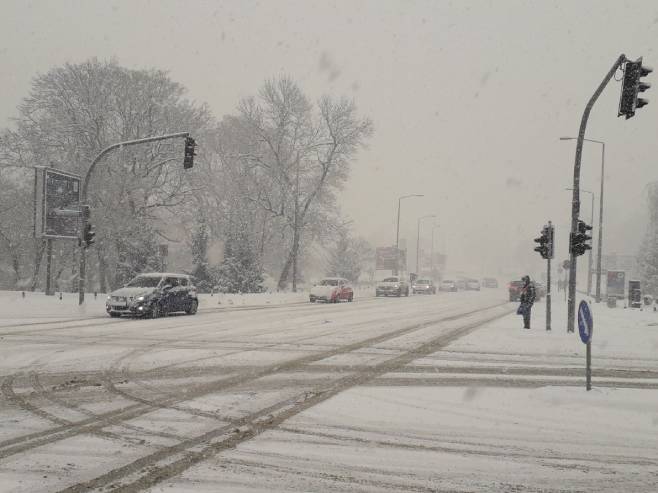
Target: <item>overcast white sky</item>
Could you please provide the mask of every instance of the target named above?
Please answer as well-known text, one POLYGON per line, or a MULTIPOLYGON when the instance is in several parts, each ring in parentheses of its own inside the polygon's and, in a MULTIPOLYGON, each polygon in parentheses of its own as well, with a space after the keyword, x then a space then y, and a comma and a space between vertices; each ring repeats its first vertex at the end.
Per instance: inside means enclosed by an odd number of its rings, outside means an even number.
MULTIPOLYGON (((634 59, 643 55, 646 65, 658 66, 658 1, 245 1, 3 1, 0 22, 0 125, 6 126, 35 74, 65 62, 114 57, 126 67, 168 69, 172 78, 189 88, 189 98, 208 103, 218 117, 234 111, 239 98, 254 93, 266 78, 285 73, 293 76, 313 99, 327 93, 353 95, 362 113, 372 118, 376 129, 368 150, 360 154, 340 203, 358 231, 378 246, 394 243, 397 196, 413 192, 427 196, 403 203, 401 233, 415 250, 417 217, 435 213, 442 228, 436 231, 438 248, 443 242, 454 266, 480 277, 495 269, 491 265, 513 266, 525 253, 538 272, 542 265, 531 241, 548 218, 558 225, 559 257, 566 257, 566 235, 570 214, 570 196, 563 188, 571 186, 575 143, 558 141, 561 135, 576 135, 584 105, 620 53, 634 59)), ((616 118, 620 83, 613 80, 598 102, 590 118, 587 137, 606 141, 606 250, 634 254, 645 226, 644 186, 658 177, 658 75, 649 78, 656 86, 645 94, 652 102, 629 121, 616 118)), ((582 187, 599 191, 600 147, 589 143, 584 150, 582 187)), ((582 212, 589 219, 589 204, 586 196, 582 212)))

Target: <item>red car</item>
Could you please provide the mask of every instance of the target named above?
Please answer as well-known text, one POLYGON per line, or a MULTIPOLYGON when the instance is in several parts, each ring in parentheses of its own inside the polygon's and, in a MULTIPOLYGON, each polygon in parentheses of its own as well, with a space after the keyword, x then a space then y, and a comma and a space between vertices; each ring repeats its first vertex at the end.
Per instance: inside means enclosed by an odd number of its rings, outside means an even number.
MULTIPOLYGON (((509 301, 513 302, 516 301, 520 301, 520 296, 524 285, 523 281, 520 280, 516 281, 511 281, 509 285, 509 301)), ((535 286, 535 301, 541 301, 541 297, 545 296, 545 291, 542 285, 539 285, 531 281, 535 286)))
POLYGON ((339 303, 342 299, 352 303, 354 295, 352 287, 349 284, 349 280, 342 278, 325 278, 312 287, 309 296, 310 302, 323 301, 335 303, 339 303))

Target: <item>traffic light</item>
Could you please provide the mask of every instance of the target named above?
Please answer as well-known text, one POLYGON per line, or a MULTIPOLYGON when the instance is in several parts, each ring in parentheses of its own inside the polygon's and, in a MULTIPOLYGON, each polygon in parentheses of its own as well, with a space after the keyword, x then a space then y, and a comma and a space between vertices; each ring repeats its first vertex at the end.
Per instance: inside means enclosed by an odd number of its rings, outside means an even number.
POLYGON ((541 232, 541 236, 534 239, 534 242, 539 243, 539 246, 535 247, 534 250, 539 253, 543 259, 552 259, 554 254, 553 240, 554 234, 554 230, 553 226, 549 224, 549 225, 543 227, 541 232))
POLYGON ((648 104, 648 100, 638 97, 638 94, 645 91, 651 87, 649 83, 639 80, 654 71, 650 67, 642 66, 642 56, 639 59, 633 62, 627 60, 625 67, 619 106, 618 117, 623 115, 628 119, 635 115, 635 110, 648 104))
POLYGON ((191 137, 186 137, 185 141, 184 160, 184 169, 189 169, 193 167, 193 159, 196 154, 194 152, 196 144, 194 139, 191 137))
POLYGON ((586 243, 592 239, 592 237, 588 235, 588 231, 592 230, 592 226, 588 225, 583 221, 579 219, 577 227, 577 233, 570 233, 570 252, 576 256, 583 255, 586 251, 591 249, 591 245, 586 243))
POLYGON ((83 238, 84 238, 84 242, 85 248, 87 248, 92 245, 95 241, 95 236, 96 234, 93 228, 92 224, 88 223, 85 226, 83 238))

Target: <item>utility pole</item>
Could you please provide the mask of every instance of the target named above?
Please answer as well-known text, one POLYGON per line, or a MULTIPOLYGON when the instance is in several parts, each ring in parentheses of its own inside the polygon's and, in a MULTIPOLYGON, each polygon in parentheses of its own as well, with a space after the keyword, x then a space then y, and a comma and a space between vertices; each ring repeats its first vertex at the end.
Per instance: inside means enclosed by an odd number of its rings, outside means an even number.
MULTIPOLYGON (((580 208, 580 173, 583 143, 585 135, 588 119, 592 109, 598 98, 608 83, 614 76, 616 72, 626 60, 625 54, 621 54, 615 62, 588 102, 582 116, 577 142, 574 166, 573 183, 572 213, 571 216, 571 234, 575 236, 578 232, 578 224, 580 208)), ((568 309, 567 332, 574 332, 575 315, 577 260, 577 255, 571 250, 570 255, 569 278, 568 309)))
MULTIPOLYGON (((115 149, 146 143, 176 138, 188 137, 190 132, 180 132, 178 133, 170 134, 116 143, 109 146, 104 149, 95 157, 87 171, 81 188, 80 203, 87 206, 87 195, 89 183, 93 172, 100 161, 103 157, 115 149)), ((81 220, 81 242, 79 258, 79 280, 78 285, 79 301, 79 305, 84 304, 86 267, 86 250, 83 243, 84 239, 82 236, 86 230, 87 222, 88 218, 82 215, 81 220)))
POLYGON ((599 221, 597 251, 597 269, 596 290, 595 303, 601 303, 601 286, 602 264, 602 248, 603 226, 603 200, 604 192, 605 148, 605 142, 599 142, 602 146, 601 176, 600 181, 599 221))

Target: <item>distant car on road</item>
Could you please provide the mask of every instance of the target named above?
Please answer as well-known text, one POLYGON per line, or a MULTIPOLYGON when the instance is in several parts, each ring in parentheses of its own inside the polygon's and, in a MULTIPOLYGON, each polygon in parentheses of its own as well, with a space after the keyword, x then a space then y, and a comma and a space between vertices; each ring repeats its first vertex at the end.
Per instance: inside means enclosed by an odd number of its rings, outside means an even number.
POLYGON ((471 279, 466 281, 466 290, 469 290, 480 291, 481 287, 479 282, 480 281, 471 279))
POLYGON ((419 279, 414 282, 412 286, 412 290, 414 294, 436 294, 436 287, 432 280, 426 279, 419 279))
POLYGON ((455 281, 451 280, 444 280, 440 283, 439 287, 439 291, 443 291, 454 292, 458 291, 457 285, 456 285, 455 281))
POLYGON ((154 319, 175 312, 184 312, 191 315, 197 313, 198 303, 197 291, 191 280, 190 276, 184 274, 170 273, 145 273, 135 277, 123 287, 111 292, 106 301, 106 311, 112 317, 119 317, 125 315, 149 316, 154 319))
POLYGON ((498 281, 494 278, 484 278, 482 284, 483 288, 498 288, 498 281))
POLYGON ((386 278, 376 285, 376 296, 395 296, 399 297, 403 295, 409 297, 410 287, 407 281, 400 277, 395 276, 386 278))
POLYGON ((334 303, 339 303, 342 299, 352 303, 354 297, 353 288, 349 285, 349 281, 347 279, 334 277, 329 277, 323 279, 311 288, 309 296, 309 301, 311 302, 322 301, 334 303))

